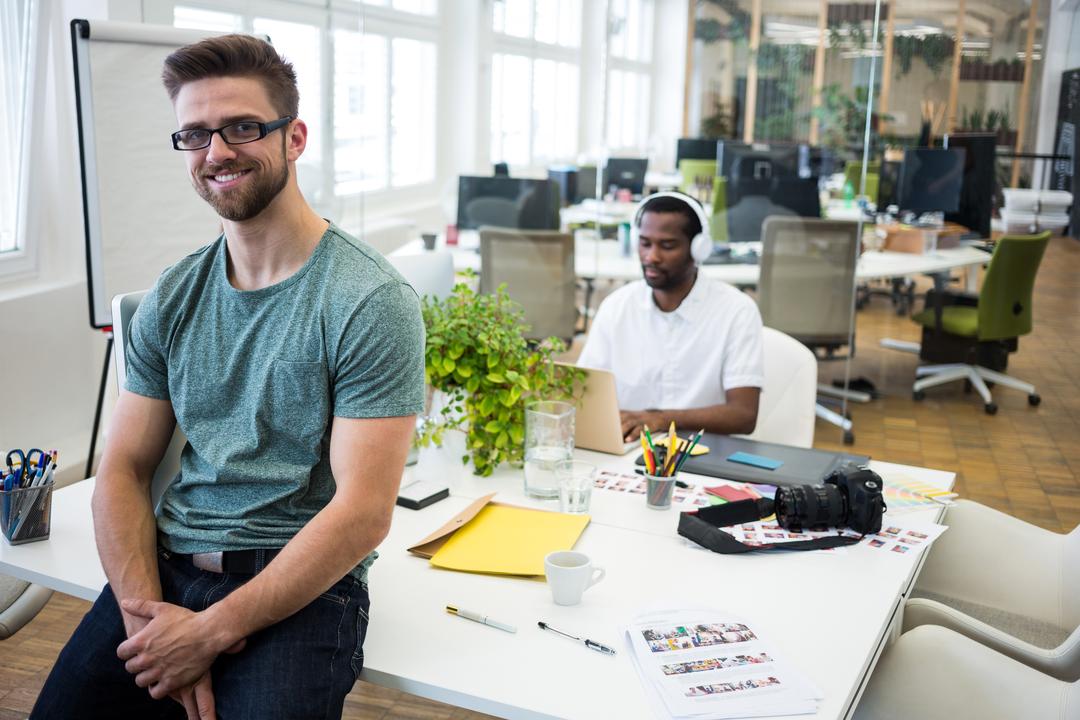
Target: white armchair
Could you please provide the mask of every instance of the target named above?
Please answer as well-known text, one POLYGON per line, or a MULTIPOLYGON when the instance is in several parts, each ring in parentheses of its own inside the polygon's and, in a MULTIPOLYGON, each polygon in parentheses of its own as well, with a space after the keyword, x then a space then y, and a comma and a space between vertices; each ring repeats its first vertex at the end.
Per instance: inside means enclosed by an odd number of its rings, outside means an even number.
POLYGON ((1039 672, 962 635, 942 627, 925 625, 903 634, 885 653, 877 665, 853 716, 855 720, 955 720, 959 718, 977 718, 981 720, 1015 720, 1019 718, 1080 718, 1080 682, 1066 683, 1039 672))
POLYGON ((1054 678, 1070 682, 1080 679, 1080 527, 1066 535, 1050 532, 974 502, 960 500, 948 510, 944 523, 950 527, 932 546, 911 599, 905 604, 904 630, 927 624, 944 626, 1054 678))

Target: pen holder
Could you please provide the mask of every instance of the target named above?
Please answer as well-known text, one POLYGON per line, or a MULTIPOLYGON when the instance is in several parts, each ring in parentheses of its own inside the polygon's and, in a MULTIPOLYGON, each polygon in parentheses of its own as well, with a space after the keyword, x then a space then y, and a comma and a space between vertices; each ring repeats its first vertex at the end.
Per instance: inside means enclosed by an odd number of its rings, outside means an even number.
POLYGON ((54 484, 50 482, 37 487, 15 488, 8 491, 0 490, 0 530, 9 544, 15 545, 49 538, 51 519, 51 501, 54 484))
POLYGON ((663 510, 671 507, 674 488, 676 480, 676 476, 657 476, 646 473, 645 476, 647 482, 646 493, 646 505, 651 509, 663 510))

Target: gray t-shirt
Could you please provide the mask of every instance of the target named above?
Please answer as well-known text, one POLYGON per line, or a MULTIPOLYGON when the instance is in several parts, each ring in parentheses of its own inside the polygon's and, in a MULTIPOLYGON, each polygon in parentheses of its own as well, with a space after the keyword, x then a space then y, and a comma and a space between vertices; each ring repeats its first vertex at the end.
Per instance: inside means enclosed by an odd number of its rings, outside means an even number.
MULTIPOLYGON (((143 396, 171 401, 178 424, 190 441, 183 451, 179 476, 165 492, 158 515, 159 539, 168 550, 185 553, 284 546, 331 498, 336 490, 329 459, 331 417, 368 418, 412 415, 424 410, 424 326, 416 293, 379 253, 331 224, 306 263, 294 275, 277 284, 254 291, 238 291, 227 280, 227 246, 224 236, 165 270, 141 302, 132 322, 127 351, 127 390, 143 396)), ((377 554, 373 552, 353 571, 362 581, 377 554)))

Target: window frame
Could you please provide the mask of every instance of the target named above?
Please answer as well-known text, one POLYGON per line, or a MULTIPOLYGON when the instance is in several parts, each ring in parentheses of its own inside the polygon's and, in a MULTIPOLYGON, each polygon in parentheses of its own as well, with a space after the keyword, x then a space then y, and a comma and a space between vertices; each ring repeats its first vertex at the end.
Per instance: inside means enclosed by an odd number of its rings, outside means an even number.
MULTIPOLYGON (((592 0, 582 0, 579 6, 578 31, 577 45, 571 46, 543 42, 535 40, 537 9, 536 0, 530 0, 532 13, 531 27, 532 37, 522 37, 494 31, 494 1, 484 16, 485 25, 491 39, 487 60, 489 68, 493 68, 495 55, 512 55, 526 58, 530 64, 529 83, 530 112, 528 153, 528 161, 525 166, 511 168, 518 172, 540 171, 548 165, 573 161, 582 151, 580 129, 583 121, 580 94, 583 83, 583 56, 585 52, 585 30, 586 4, 592 0), (546 158, 539 165, 535 148, 537 120, 533 112, 535 97, 536 76, 535 65, 538 60, 545 60, 572 65, 577 74, 578 107, 575 122, 576 149, 573 156, 564 158, 556 157, 546 158)), ((489 71, 485 107, 481 109, 483 113, 493 115, 494 73, 489 71)), ((489 123, 487 130, 487 137, 482 140, 490 163, 502 159, 493 157, 494 148, 492 131, 489 123)))
MULTIPOLYGON (((401 185, 392 185, 390 77, 392 72, 392 40, 399 37, 430 42, 435 49, 437 70, 440 47, 440 21, 444 3, 453 0, 437 0, 435 14, 428 15, 368 4, 359 0, 204 0, 144 0, 144 22, 172 25, 176 5, 240 15, 244 32, 253 33, 255 17, 314 25, 320 32, 322 76, 320 86, 322 101, 320 110, 323 138, 319 160, 323 169, 319 190, 321 205, 334 210, 342 221, 364 207, 369 200, 379 204, 400 198, 404 192, 411 196, 434 196, 438 188, 440 139, 437 127, 432 139, 435 160, 430 181, 401 185), (335 195, 335 162, 336 136, 334 131, 335 81, 334 30, 377 34, 387 39, 387 100, 386 104, 387 142, 387 183, 384 187, 335 195)), ((435 106, 438 111, 438 91, 436 86, 435 106)))
POLYGON ((46 54, 49 44, 44 30, 48 28, 46 4, 43 0, 30 0, 26 18, 25 81, 23 92, 23 106, 20 114, 19 143, 14 204, 16 216, 14 232, 16 248, 12 250, 0 253, 0 278, 5 280, 37 272, 40 244, 31 230, 35 220, 31 217, 32 201, 31 183, 38 177, 33 168, 36 164, 32 156, 38 132, 37 126, 33 121, 44 101, 44 84, 40 77, 42 69, 46 67, 46 54))
MULTIPOLYGON (((610 25, 607 29, 608 36, 605 45, 606 58, 604 83, 607 89, 604 108, 605 118, 610 113, 612 78, 613 71, 632 74, 643 80, 649 97, 645 103, 646 107, 652 107, 654 91, 653 66, 656 53, 654 26, 658 9, 656 0, 639 0, 651 4, 651 23, 642 23, 641 32, 647 36, 648 56, 646 60, 637 60, 615 55, 612 49, 610 25)), ((631 154, 649 155, 649 144, 653 129, 652 114, 644 115, 644 129, 640 139, 641 144, 628 146, 605 143, 610 154, 616 156, 631 154)))

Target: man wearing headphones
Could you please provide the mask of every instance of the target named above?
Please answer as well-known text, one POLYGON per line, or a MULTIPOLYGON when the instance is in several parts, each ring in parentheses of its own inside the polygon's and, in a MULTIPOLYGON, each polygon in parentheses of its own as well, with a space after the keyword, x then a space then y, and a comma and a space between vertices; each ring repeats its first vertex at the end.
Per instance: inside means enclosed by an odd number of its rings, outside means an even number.
POLYGON ((752 432, 756 424, 760 391, 763 384, 762 323, 755 301, 732 286, 699 273, 699 266, 713 251, 704 210, 690 196, 668 192, 647 196, 635 210, 633 230, 645 280, 632 282, 612 293, 600 306, 577 364, 581 366, 609 370, 615 375, 624 438, 630 442, 638 437, 643 426, 666 428, 672 420, 680 427, 724 434, 752 432))

